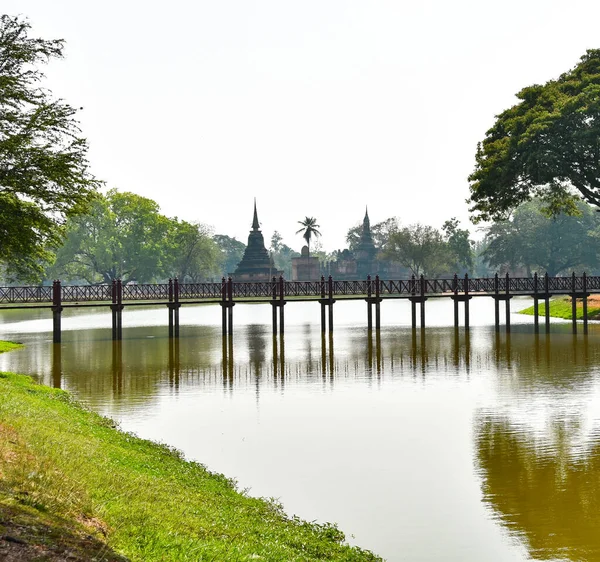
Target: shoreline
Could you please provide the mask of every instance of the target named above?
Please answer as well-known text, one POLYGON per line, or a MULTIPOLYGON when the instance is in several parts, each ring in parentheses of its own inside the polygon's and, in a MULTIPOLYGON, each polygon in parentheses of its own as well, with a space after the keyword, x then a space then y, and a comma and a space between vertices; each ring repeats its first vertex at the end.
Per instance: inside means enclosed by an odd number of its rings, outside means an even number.
MULTIPOLYGON (((563 297, 550 300, 550 317, 568 320, 572 320, 572 305, 570 297, 563 297)), ((588 298, 588 320, 593 321, 600 320, 600 296, 594 295, 588 298)), ((583 305, 581 300, 577 298, 576 307, 576 316, 577 320, 583 320, 583 305)), ((538 317, 544 317, 545 313, 545 303, 540 301, 538 311, 538 317)), ((534 308, 531 306, 518 312, 518 313, 533 316, 534 314, 534 308)))
POLYGON ((382 560, 369 551, 346 544, 344 535, 334 524, 309 522, 287 516, 280 505, 272 500, 251 497, 237 490, 233 481, 220 474, 213 473, 201 464, 185 460, 179 451, 165 445, 142 439, 118 429, 113 421, 87 409, 66 392, 36 384, 30 376, 0 372, 0 388, 3 398, 0 402, 0 556, 11 562, 38 558, 51 561, 66 560, 214 560, 382 560))

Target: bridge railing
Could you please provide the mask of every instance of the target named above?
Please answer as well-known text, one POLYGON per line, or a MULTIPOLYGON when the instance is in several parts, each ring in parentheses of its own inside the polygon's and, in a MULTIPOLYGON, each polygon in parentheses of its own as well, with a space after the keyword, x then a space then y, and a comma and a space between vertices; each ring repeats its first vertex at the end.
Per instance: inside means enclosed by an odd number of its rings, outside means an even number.
POLYGON ((192 299, 215 298, 220 298, 222 295, 222 283, 190 283, 186 284, 179 284, 179 299, 192 299))
MULTIPOLYGON (((160 301, 214 299, 229 298, 234 299, 247 298, 328 297, 331 292, 331 297, 390 295, 408 296, 415 295, 438 295, 455 293, 483 294, 508 293, 512 295, 537 293, 570 294, 585 292, 600 292, 600 277, 588 276, 546 277, 542 276, 522 278, 518 277, 498 276, 487 278, 456 277, 449 278, 428 279, 424 277, 394 280, 375 279, 351 281, 336 281, 332 279, 324 279, 317 281, 285 281, 278 279, 269 281, 251 282, 191 283, 179 284, 175 279, 167 284, 118 284, 122 301, 160 301)), ((60 302, 111 302, 115 295, 115 285, 60 285, 60 302)), ((53 303, 53 286, 19 286, 15 287, 0 287, 0 304, 19 303, 53 303)))
POLYGON ((41 303, 52 302, 52 286, 38 286, 34 287, 30 286, 22 286, 20 287, 0 287, 0 303, 14 303, 18 302, 27 303, 41 303))
POLYGON ((111 293, 112 287, 109 285, 85 285, 69 286, 63 285, 61 288, 61 301, 66 302, 103 301, 111 300, 111 293))

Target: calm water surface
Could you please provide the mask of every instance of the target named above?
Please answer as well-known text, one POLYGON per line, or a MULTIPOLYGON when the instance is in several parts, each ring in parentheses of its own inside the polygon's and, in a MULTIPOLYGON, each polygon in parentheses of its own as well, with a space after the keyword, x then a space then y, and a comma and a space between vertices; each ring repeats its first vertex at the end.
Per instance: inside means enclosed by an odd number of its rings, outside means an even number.
MULTIPOLYGON (((534 335, 530 317, 512 314, 513 333, 494 334, 492 299, 472 299, 470 336, 452 327, 452 303, 448 300, 427 301, 427 332, 411 331, 409 303, 383 303, 381 336, 368 337, 365 304, 360 302, 337 303, 335 337, 321 337, 318 303, 287 304, 285 340, 272 338, 269 305, 236 305, 233 345, 223 344, 220 329, 220 308, 208 306, 182 307, 180 341, 168 341, 166 308, 125 309, 123 342, 111 342, 110 316, 104 308, 68 312, 63 317, 63 344, 53 346, 49 311, 1 311, 0 338, 23 341, 27 348, 0 356, 0 369, 31 373, 43 383, 67 389, 92 408, 119 421, 123 429, 178 447, 189 457, 233 478, 253 495, 278 498, 288 512, 309 520, 336 521, 352 543, 372 550, 389 560, 438 561, 600 560, 600 330, 591 325, 589 337, 571 335, 568 323, 553 322, 551 334, 534 335)), ((513 299, 513 311, 529 305, 526 299, 513 299)))

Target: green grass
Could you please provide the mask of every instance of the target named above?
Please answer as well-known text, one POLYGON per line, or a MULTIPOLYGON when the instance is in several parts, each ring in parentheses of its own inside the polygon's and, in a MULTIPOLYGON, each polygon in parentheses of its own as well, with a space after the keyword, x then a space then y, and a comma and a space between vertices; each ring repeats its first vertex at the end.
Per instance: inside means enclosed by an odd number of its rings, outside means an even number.
POLYGON ((66 392, 37 385, 27 376, 0 372, 0 536, 12 530, 6 522, 16 519, 37 522, 18 527, 33 530, 25 535, 28 542, 44 539, 45 548, 66 549, 62 542, 72 537, 75 551, 88 548, 88 560, 102 548, 106 560, 117 560, 120 553, 132 560, 283 560, 287 561, 332 560, 380 560, 370 552, 345 545, 343 533, 333 525, 311 523, 287 517, 275 502, 250 497, 236 491, 234 484, 224 476, 212 473, 200 464, 185 461, 178 452, 166 446, 140 439, 115 428, 113 422, 83 408, 66 392), (50 530, 41 539, 34 536, 46 528, 50 530))
POLYGON ((23 344, 5 341, 0 341, 0 353, 6 352, 9 351, 23 347, 23 344))
MULTIPOLYGON (((572 307, 571 298, 562 298, 554 300, 550 300, 549 305, 550 305, 549 310, 551 317, 566 319, 572 319, 572 307)), ((588 319, 594 319, 600 317, 600 307, 588 305, 588 319)), ((583 319, 583 308, 582 303, 579 299, 577 302, 576 317, 578 319, 583 319)), ((538 316, 545 316, 545 304, 540 301, 538 309, 538 316)), ((521 314, 534 315, 534 307, 532 306, 520 311, 521 314)))

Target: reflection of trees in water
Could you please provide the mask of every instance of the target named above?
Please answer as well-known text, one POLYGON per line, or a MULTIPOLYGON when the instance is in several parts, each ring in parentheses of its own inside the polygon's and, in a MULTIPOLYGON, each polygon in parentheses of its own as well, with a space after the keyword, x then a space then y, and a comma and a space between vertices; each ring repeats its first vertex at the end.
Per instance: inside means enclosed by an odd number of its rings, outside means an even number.
POLYGON ((585 454, 577 456, 573 454, 572 442, 578 430, 578 426, 563 419, 552 422, 551 447, 536 440, 534 436, 523 432, 522 428, 505 418, 497 419, 487 416, 477 421, 475 435, 477 461, 483 481, 482 488, 485 503, 491 506, 505 526, 523 538, 533 558, 543 560, 555 559, 578 560, 600 560, 600 440, 595 441, 585 454))
POLYGON ((116 401, 123 403, 150 401, 166 384, 175 391, 183 386, 202 385, 232 389, 265 384, 279 388, 286 382, 322 382, 333 385, 342 380, 375 380, 379 383, 404 377, 466 376, 475 377, 495 372, 495 384, 510 392, 535 392, 544 385, 559 392, 568 392, 584 386, 600 361, 600 346, 594 345, 595 339, 554 332, 548 336, 515 330, 509 335, 482 328, 472 330, 470 336, 461 328, 389 329, 369 333, 367 329, 338 329, 331 338, 328 333, 323 337, 318 326, 304 326, 297 332, 286 335, 287 348, 280 336, 273 337, 270 325, 252 325, 239 330, 224 342, 218 327, 187 327, 183 336, 175 343, 164 336, 164 328, 129 328, 118 351, 105 330, 90 330, 69 334, 68 340, 52 355, 50 346, 38 345, 12 355, 20 360, 7 366, 12 370, 42 374, 42 380, 49 385, 61 384, 92 404, 116 401))

